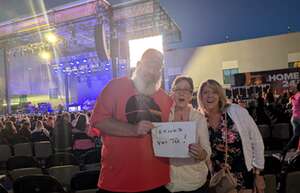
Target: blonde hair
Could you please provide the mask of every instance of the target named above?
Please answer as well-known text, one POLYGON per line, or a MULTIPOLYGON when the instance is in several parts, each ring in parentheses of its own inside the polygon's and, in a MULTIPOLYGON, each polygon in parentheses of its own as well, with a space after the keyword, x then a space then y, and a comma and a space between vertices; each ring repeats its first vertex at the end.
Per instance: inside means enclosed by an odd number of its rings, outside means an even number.
POLYGON ((222 112, 228 105, 228 104, 224 89, 223 88, 217 81, 212 79, 208 79, 207 81, 203 82, 199 88, 197 95, 198 103, 201 107, 203 109, 205 109, 201 100, 203 91, 206 86, 210 88, 215 92, 216 92, 219 97, 219 110, 222 112))

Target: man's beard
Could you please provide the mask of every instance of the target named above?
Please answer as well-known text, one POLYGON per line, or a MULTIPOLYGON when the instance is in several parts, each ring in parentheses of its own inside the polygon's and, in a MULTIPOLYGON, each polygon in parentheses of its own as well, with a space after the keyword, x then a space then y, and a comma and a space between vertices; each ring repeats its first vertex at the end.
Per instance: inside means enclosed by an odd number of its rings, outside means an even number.
POLYGON ((134 73, 133 77, 132 78, 134 85, 137 90, 140 94, 145 94, 143 95, 149 96, 153 95, 156 91, 158 91, 161 86, 161 81, 162 77, 160 74, 160 77, 156 80, 154 80, 150 82, 145 82, 144 78, 139 74, 141 73, 134 73))

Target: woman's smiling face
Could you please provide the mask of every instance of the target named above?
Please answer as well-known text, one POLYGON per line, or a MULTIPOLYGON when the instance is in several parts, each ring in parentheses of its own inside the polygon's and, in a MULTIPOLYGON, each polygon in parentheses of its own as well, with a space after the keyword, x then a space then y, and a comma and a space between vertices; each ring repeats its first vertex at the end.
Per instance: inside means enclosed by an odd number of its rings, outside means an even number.
POLYGON ((208 85, 204 86, 202 91, 201 94, 201 100, 202 104, 206 110, 210 111, 211 110, 219 110, 219 106, 220 98, 217 92, 218 91, 216 91, 208 85))

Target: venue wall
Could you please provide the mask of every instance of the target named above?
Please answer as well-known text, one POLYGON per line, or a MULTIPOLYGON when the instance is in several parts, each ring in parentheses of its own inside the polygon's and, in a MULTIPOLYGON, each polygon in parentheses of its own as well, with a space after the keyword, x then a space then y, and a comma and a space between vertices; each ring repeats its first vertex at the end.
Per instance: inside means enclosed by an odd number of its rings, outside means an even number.
POLYGON ((195 86, 198 87, 201 82, 210 78, 215 79, 221 83, 223 83, 223 73, 224 65, 231 63, 238 67, 239 72, 246 72, 270 70, 280 69, 288 67, 288 54, 293 53, 300 53, 300 33, 288 33, 290 34, 253 39, 219 44, 200 47, 170 50, 166 52, 167 78, 170 83, 172 80, 168 79, 168 77, 172 77, 176 74, 184 73, 191 76, 195 82, 195 86))

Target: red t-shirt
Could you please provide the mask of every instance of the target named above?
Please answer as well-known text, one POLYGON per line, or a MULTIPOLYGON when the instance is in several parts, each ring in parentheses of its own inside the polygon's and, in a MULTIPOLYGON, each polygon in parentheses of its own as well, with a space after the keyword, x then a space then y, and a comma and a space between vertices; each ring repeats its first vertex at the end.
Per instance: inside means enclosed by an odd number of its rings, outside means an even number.
MULTIPOLYGON (((151 135, 149 134, 143 137, 118 137, 109 135, 101 134, 103 140, 101 170, 98 183, 98 187, 109 191, 124 192, 135 192, 151 190, 169 183, 169 159, 156 157, 154 155, 152 144, 151 135)), ((137 123, 141 120, 147 120, 155 122, 163 122, 168 121, 172 101, 166 93, 161 89, 152 96, 148 97, 144 95, 139 95, 135 89, 132 80, 126 77, 112 80, 104 89, 98 98, 91 118, 91 126, 94 127, 96 123, 108 118, 114 118, 120 121, 128 122, 133 124, 137 123)))

